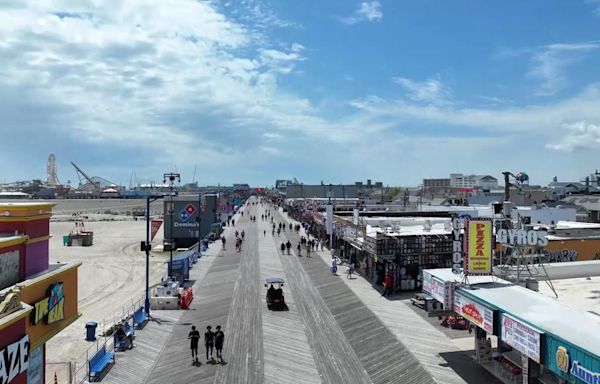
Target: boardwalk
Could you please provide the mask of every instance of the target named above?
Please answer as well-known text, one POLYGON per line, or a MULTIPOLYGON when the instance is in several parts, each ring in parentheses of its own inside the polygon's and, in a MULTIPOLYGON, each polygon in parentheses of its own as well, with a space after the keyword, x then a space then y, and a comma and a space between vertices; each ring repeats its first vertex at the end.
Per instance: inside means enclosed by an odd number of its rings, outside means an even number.
MULTIPOLYGON (((242 252, 235 252, 232 227, 226 230, 228 249, 222 252, 216 244, 191 271, 191 278, 195 280, 195 299, 188 311, 154 311, 155 319, 138 333, 137 344, 133 350, 118 354, 116 364, 103 381, 109 383, 295 383, 368 383, 377 384, 398 383, 409 384, 494 382, 463 354, 441 333, 416 314, 402 302, 382 299, 372 288, 367 290, 361 279, 350 280, 330 274, 325 253, 313 253, 313 257, 281 254, 278 246, 289 239, 295 250, 300 235, 290 231, 282 232, 281 237, 271 235, 270 223, 259 220, 264 208, 257 204, 244 207, 245 216, 236 218, 236 229, 246 233, 242 252), (202 340, 199 364, 192 361, 187 336, 192 324, 203 333, 207 325, 221 325, 225 331, 224 364, 206 360, 202 340), (288 311, 271 311, 266 308, 264 280, 268 276, 279 276, 285 278, 284 292, 288 311), (457 374, 440 353, 460 361, 468 374, 457 374), (399 330, 395 323, 406 324, 408 331, 399 330), (248 220, 250 214, 259 217, 255 223, 248 220), (418 336, 410 335, 412 326, 418 336)), ((276 223, 286 219, 277 212, 276 223)))

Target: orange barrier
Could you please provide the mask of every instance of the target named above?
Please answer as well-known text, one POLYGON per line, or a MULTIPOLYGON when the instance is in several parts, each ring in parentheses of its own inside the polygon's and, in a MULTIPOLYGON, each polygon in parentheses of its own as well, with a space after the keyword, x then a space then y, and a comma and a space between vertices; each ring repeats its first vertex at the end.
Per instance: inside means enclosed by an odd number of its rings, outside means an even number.
POLYGON ((188 309, 190 305, 193 300, 193 294, 192 287, 188 287, 190 288, 185 289, 181 295, 180 300, 180 308, 183 309, 188 309))

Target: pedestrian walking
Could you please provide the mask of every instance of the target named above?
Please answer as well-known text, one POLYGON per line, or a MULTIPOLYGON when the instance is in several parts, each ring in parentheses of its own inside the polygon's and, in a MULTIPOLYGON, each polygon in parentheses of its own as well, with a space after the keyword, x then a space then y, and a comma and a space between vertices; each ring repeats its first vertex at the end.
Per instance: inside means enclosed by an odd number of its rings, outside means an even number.
POLYGON ((192 356, 192 362, 198 362, 198 345, 200 338, 200 333, 197 331, 195 326, 192 326, 188 336, 188 339, 190 339, 190 345, 192 356))
POLYGON ((281 251, 283 255, 285 251, 285 245, 283 242, 281 245, 281 251))
POLYGON ((301 243, 298 243, 297 247, 298 255, 299 256, 301 256, 301 243))
POLYGON ((206 352, 206 359, 208 364, 211 360, 213 360, 212 353, 213 355, 214 338, 214 334, 211 330, 211 326, 207 326, 205 334, 204 333, 206 352), (210 355, 210 360, 209 358, 210 355))
POLYGON ((222 351, 224 342, 224 333, 221 329, 221 325, 217 325, 216 328, 216 332, 214 333, 215 345, 216 352, 217 358, 220 363, 223 363, 222 351))
POLYGON ((264 237, 266 237, 266 230, 264 230, 263 233, 264 233, 264 237))
POLYGON ((309 258, 311 257, 310 255, 311 249, 309 245, 307 248, 307 256, 305 257, 309 258))
POLYGON ((393 292, 393 278, 391 274, 389 273, 385 276, 384 281, 384 290, 382 294, 382 296, 387 296, 389 297, 393 292))

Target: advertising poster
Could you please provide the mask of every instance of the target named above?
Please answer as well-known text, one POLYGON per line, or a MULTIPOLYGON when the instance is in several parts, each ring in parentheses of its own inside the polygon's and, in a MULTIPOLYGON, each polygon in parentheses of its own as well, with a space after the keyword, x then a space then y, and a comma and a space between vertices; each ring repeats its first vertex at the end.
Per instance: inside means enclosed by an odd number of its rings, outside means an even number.
POLYGON ((432 282, 432 277, 429 273, 424 271, 423 274, 423 286, 422 290, 425 292, 429 293, 431 296, 432 282))
POLYGON ((493 310, 487 307, 475 302, 458 292, 454 292, 454 311, 461 316, 468 320, 475 325, 481 328, 487 332, 493 335, 493 310))
POLYGON ((445 296, 444 293, 444 283, 441 282, 434 278, 432 278, 431 283, 431 288, 430 293, 433 298, 441 303, 444 303, 445 296))
POLYGON ((540 364, 540 346, 541 332, 506 314, 502 314, 502 340, 526 356, 540 364))
POLYGON ((492 271, 493 246, 492 241, 492 221, 489 219, 469 219, 465 221, 465 274, 472 275, 490 275, 492 271))
POLYGON ((329 203, 326 207, 326 232, 329 236, 333 233, 333 206, 329 203))

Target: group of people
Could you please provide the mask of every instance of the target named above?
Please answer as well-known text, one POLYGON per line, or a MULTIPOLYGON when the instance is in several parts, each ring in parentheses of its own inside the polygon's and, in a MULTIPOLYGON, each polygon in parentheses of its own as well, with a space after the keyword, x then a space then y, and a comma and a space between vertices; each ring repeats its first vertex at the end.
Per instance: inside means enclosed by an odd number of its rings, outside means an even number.
MULTIPOLYGON (((225 337, 220 325, 217 325, 214 333, 211 326, 207 326, 206 331, 204 334, 204 339, 206 351, 206 359, 207 363, 214 361, 213 354, 213 348, 216 352, 216 356, 219 363, 223 363, 224 362, 222 354, 223 346, 225 337)), ((199 363, 198 356, 198 345, 201 337, 199 332, 194 325, 192 326, 188 336, 190 340, 190 345, 192 356, 192 362, 199 363)))

